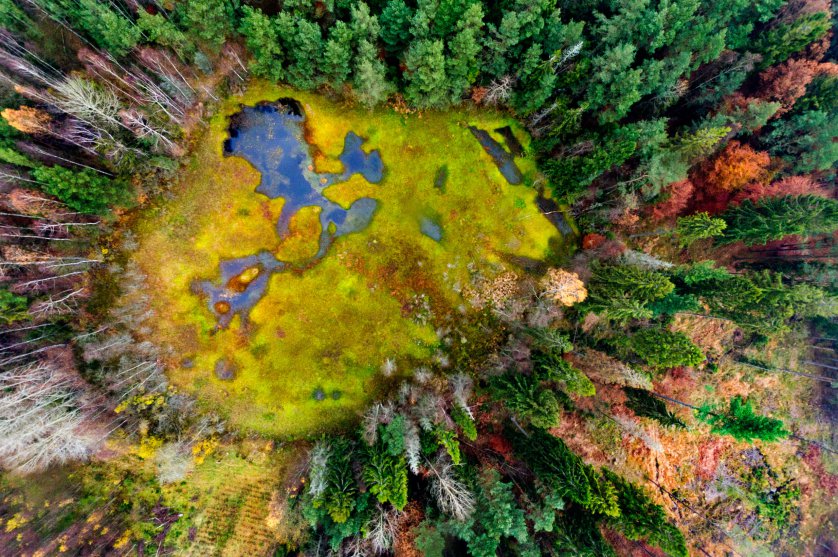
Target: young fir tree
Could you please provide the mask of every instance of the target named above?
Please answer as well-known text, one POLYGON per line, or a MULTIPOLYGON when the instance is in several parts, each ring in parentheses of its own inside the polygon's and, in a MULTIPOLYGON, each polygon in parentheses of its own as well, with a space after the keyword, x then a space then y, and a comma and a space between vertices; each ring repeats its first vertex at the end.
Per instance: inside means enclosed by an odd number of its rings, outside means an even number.
POLYGON ((785 427, 781 420, 762 416, 755 413, 751 402, 737 395, 731 400, 727 409, 723 409, 707 405, 700 408, 698 412, 699 419, 711 425, 713 433, 732 436, 738 440, 751 442, 755 439, 766 441, 774 441, 788 437, 790 433, 785 427))
POLYGON ((686 217, 682 217, 677 219, 675 232, 679 242, 682 247, 686 247, 698 240, 722 235, 728 224, 722 219, 710 217, 707 212, 701 212, 686 217))

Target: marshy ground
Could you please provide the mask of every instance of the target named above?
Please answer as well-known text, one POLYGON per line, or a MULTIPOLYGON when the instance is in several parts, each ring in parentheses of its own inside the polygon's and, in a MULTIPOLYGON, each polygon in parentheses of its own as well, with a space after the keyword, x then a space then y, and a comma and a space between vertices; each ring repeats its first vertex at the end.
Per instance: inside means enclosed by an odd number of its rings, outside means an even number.
POLYGON ((197 395, 227 416, 235 427, 274 436, 305 436, 341 425, 361 410, 388 382, 385 371, 397 376, 435 358, 441 346, 437 329, 453 317, 470 312, 461 291, 528 261, 541 261, 562 251, 561 234, 538 209, 533 181, 537 179, 534 161, 525 155, 530 140, 513 118, 494 112, 449 111, 401 114, 388 107, 372 111, 338 105, 321 96, 258 83, 242 95, 228 98, 211 122, 175 188, 172 198, 143 213, 136 226, 140 247, 133 256, 147 277, 156 319, 150 339, 169 348, 169 377, 178 388, 197 395), (256 192, 262 176, 244 157, 223 155, 231 117, 246 106, 287 97, 299 100, 305 114, 303 129, 313 176, 345 173, 340 157, 348 133, 360 136, 364 153, 379 152, 384 168, 381 180, 373 184, 360 173, 327 185, 321 195, 346 210, 362 197, 375 200, 375 211, 365 228, 333 239, 325 255, 313 261, 321 245, 321 206, 296 206, 284 237, 276 233, 286 199, 256 192), (294 267, 269 274, 266 288, 245 318, 236 314, 223 328, 207 297, 196 293, 192 285, 201 280, 221 285, 219 267, 222 262, 262 253, 294 267), (513 158, 523 180, 517 185, 510 185, 469 127, 485 130, 511 153, 522 147, 524 155, 513 158), (521 147, 495 131, 508 125, 521 147))

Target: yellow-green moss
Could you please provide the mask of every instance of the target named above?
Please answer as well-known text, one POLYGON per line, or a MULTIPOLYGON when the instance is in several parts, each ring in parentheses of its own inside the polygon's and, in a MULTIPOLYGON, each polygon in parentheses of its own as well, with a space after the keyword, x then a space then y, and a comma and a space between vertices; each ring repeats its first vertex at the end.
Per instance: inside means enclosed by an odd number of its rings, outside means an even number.
POLYGON ((174 348, 168 374, 176 386, 200 395, 241 428, 278 436, 302 436, 333 428, 353 419, 382 387, 380 368, 386 358, 394 358, 402 371, 433 353, 437 341, 432 323, 416 323, 404 311, 424 293, 437 314, 454 310, 463 304, 455 286, 466 287, 476 270, 487 277, 504 270, 504 254, 540 259, 548 255, 550 240, 559 234, 535 206, 535 163, 526 157, 515 159, 525 177, 524 185, 510 186, 466 127, 471 124, 489 130, 510 124, 526 148, 530 140, 514 120, 499 113, 467 110, 401 115, 386 107, 371 111, 344 107, 317 95, 257 82, 246 93, 226 99, 184 170, 173 200, 141 217, 137 227, 141 244, 135 258, 149 278, 156 318, 152 339, 174 348), (365 139, 364 150, 379 149, 385 166, 384 179, 371 185, 358 176, 329 188, 325 195, 344 206, 364 195, 378 199, 378 209, 366 230, 340 238, 321 262, 303 273, 275 273, 265 296, 250 313, 250 327, 244 331, 238 318, 225 330, 213 333, 214 319, 200 298, 189 291, 193 279, 216 279, 220 260, 270 250, 282 259, 302 260, 317 250, 318 220, 303 210, 292 220, 290 237, 279 245, 274 227, 283 203, 254 193, 260 175, 242 158, 221 156, 229 117, 240 105, 291 96, 303 104, 317 172, 339 171, 345 133, 353 131, 365 139), (238 377, 231 381, 217 380, 212 371, 219 357, 235 363, 238 377), (443 227, 443 240, 438 243, 420 233, 419 221, 430 216, 443 227), (448 177, 444 193, 434 187, 434 178, 441 165, 447 165, 448 177), (312 394, 319 388, 326 398, 318 402, 312 394), (193 366, 180 366, 183 358, 192 359, 193 366))

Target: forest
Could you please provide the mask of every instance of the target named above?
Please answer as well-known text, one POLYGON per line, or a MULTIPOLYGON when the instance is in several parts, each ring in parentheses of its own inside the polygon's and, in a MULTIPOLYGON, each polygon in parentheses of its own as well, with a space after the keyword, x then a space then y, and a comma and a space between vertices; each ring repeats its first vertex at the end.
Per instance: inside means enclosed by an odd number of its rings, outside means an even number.
POLYGON ((827 557, 838 555, 838 199, 835 186, 838 167, 838 7, 821 0, 0 0, 0 556, 386 556, 827 557))

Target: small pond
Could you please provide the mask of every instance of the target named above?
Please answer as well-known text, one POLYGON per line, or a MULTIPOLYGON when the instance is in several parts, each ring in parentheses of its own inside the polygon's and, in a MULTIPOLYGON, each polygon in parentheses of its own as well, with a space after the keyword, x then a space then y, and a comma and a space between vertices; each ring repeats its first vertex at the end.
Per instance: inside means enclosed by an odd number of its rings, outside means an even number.
POLYGON ((225 155, 245 158, 261 174, 261 180, 255 191, 271 199, 282 198, 284 203, 276 228, 278 239, 282 240, 287 236, 292 218, 304 207, 318 207, 321 228, 317 253, 306 262, 294 265, 280 260, 266 250, 250 256, 222 261, 220 269, 220 281, 205 280, 196 282, 192 289, 207 296, 209 309, 217 316, 219 326, 226 327, 237 314, 244 319, 255 304, 264 296, 272 272, 301 271, 314 265, 325 256, 334 239, 363 229, 370 223, 377 205, 374 199, 363 197, 355 201, 346 210, 323 195, 324 190, 334 184, 348 180, 353 174, 360 174, 370 183, 381 182, 384 164, 378 151, 367 153, 362 149, 363 139, 351 131, 346 134, 343 151, 339 158, 345 170, 339 174, 319 174, 315 172, 309 146, 305 140, 302 125, 305 119, 304 111, 296 100, 285 98, 272 103, 261 103, 252 107, 245 107, 230 119, 229 136, 224 145, 225 155))

